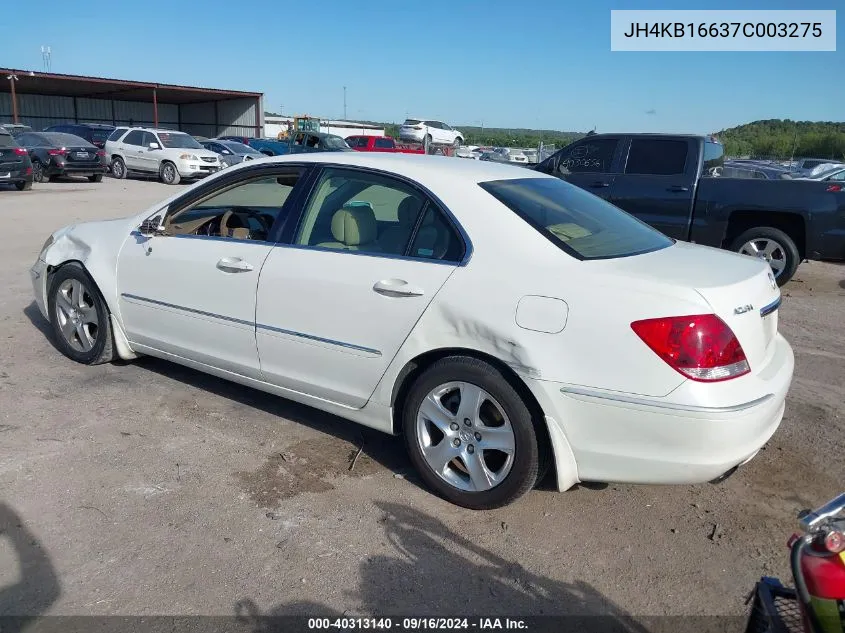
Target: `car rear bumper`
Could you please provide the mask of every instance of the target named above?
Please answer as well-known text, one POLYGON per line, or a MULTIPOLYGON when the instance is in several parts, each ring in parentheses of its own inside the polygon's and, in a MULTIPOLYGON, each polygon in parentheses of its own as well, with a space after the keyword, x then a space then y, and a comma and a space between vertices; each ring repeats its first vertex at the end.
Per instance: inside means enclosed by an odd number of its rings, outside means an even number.
POLYGON ((13 166, 7 165, 0 165, 0 184, 4 183, 25 182, 31 182, 33 178, 31 165, 24 166, 18 165, 13 166))
POLYGON ((44 173, 49 176, 59 176, 63 175, 78 176, 85 176, 101 174, 105 174, 105 165, 101 164, 97 164, 75 165, 67 163, 61 166, 51 165, 45 169, 44 173))
MULTIPOLYGON (((746 393, 742 401, 721 403, 717 406, 701 406, 685 389, 686 382, 664 399, 588 389, 583 387, 532 379, 527 381, 547 415, 549 424, 556 424, 570 445, 579 480, 647 484, 687 484, 711 481, 751 459, 775 433, 783 417, 786 395, 791 383, 794 367, 794 354, 783 336, 777 335, 771 362, 762 373, 767 379, 755 381, 753 392, 746 393)), ((559 470, 572 466, 564 463, 559 470)))

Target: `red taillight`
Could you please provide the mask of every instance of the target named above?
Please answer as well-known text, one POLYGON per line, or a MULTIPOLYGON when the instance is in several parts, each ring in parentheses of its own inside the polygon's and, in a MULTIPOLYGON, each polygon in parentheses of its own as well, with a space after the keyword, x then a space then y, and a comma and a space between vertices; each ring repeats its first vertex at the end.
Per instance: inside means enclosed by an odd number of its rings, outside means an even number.
POLYGON ((66 154, 66 150, 64 148, 60 149, 52 149, 48 150, 48 154, 51 156, 62 156, 66 154))
POLYGON ((838 192, 842 191, 842 186, 837 184, 833 184, 835 185, 829 185, 826 189, 827 192, 838 192))
POLYGON ((839 531, 831 530, 825 536, 824 541, 824 545, 827 550, 832 553, 839 553, 845 551, 845 535, 839 531))
POLYGON ((716 314, 705 314, 640 320, 631 324, 632 329, 652 350, 674 369, 686 377, 698 381, 712 382, 732 379, 751 372, 743 349, 731 329, 716 314))
POLYGON ((96 155, 101 157, 105 156, 105 152, 104 150, 100 150, 96 152, 96 155))
POLYGON ((19 148, 14 148, 14 153, 19 156, 26 156, 28 153, 26 149, 18 147, 19 148))

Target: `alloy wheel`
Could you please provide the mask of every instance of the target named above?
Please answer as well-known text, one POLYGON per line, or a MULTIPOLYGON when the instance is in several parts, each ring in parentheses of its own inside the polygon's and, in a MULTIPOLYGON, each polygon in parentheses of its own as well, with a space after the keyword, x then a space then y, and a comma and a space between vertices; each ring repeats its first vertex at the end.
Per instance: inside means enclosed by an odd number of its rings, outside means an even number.
POLYGON ((450 382, 439 386, 428 393, 418 410, 416 422, 416 439, 427 465, 444 481, 462 491, 479 492, 490 490, 506 479, 513 465, 516 447, 514 430, 501 404, 486 391, 475 385, 465 382, 450 382))
POLYGON ((89 352, 95 345, 100 327, 98 315, 94 299, 92 295, 82 282, 76 279, 67 279, 59 287, 56 294, 55 309, 57 322, 61 333, 66 342, 75 350, 81 352, 89 352))
POLYGON ((766 261, 770 266, 776 279, 782 274, 786 267, 787 263, 787 257, 786 252, 783 246, 774 240, 765 238, 749 240, 741 247, 739 252, 744 255, 757 257, 766 261))

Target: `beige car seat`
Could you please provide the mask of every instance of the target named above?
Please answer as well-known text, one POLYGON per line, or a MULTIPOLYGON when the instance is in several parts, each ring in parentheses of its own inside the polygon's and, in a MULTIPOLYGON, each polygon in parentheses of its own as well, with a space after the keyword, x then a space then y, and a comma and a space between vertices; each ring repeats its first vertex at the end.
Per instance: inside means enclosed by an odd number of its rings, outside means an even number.
POLYGON ((422 205, 422 201, 412 196, 408 196, 402 200, 397 209, 398 223, 387 228, 379 239, 383 251, 387 253, 398 255, 403 254, 422 205))
POLYGON ((369 207, 349 207, 340 209, 333 215, 331 223, 331 231, 335 241, 319 243, 317 247, 347 250, 360 250, 374 252, 381 252, 381 248, 376 240, 377 234, 377 224, 373 210, 369 207))

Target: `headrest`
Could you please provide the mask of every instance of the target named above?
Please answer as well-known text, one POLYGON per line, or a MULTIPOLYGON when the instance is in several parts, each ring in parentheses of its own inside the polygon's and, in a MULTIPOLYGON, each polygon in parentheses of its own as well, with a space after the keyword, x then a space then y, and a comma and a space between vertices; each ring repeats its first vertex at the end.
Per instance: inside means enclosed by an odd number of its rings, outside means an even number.
POLYGON ((357 246, 375 241, 377 234, 377 224, 373 210, 369 207, 357 207, 343 208, 334 213, 331 224, 331 231, 334 239, 348 246, 357 246))
POLYGON ((417 198, 413 196, 408 196, 402 200, 397 210, 398 220, 401 227, 411 227, 416 220, 422 205, 422 202, 417 198))

